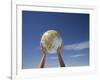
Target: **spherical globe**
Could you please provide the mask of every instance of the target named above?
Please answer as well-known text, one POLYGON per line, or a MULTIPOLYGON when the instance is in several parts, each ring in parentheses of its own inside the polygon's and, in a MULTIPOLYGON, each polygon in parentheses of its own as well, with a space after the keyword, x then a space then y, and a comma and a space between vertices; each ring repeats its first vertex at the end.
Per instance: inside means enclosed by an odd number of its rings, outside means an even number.
POLYGON ((56 32, 58 31, 53 30, 49 30, 43 34, 41 40, 40 44, 46 49, 47 53, 52 53, 50 54, 58 52, 57 51, 57 49, 60 45, 61 47, 62 41, 62 37, 61 39, 60 33, 56 32))

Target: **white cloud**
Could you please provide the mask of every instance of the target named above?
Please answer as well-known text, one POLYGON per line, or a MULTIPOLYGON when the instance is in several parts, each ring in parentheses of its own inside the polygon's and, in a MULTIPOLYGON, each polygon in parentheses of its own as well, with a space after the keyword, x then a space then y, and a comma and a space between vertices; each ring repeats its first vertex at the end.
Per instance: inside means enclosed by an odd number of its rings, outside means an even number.
POLYGON ((70 57, 75 58, 86 56, 83 54, 76 54, 78 55, 73 55, 70 57))
POLYGON ((77 43, 74 44, 66 45, 64 47, 65 50, 82 50, 88 48, 89 48, 89 42, 87 41, 83 42, 77 43))

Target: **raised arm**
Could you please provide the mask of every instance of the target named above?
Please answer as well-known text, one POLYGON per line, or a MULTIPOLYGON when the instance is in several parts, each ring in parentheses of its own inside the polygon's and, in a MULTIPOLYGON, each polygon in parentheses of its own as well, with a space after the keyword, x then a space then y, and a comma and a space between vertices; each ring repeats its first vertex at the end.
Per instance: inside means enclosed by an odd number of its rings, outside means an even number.
POLYGON ((39 65, 40 68, 44 68, 46 57, 46 50, 42 45, 41 50, 43 55, 39 65))
POLYGON ((61 55, 62 47, 63 49, 63 45, 62 43, 61 47, 58 47, 57 52, 58 57, 60 65, 60 67, 65 67, 65 65, 61 55))

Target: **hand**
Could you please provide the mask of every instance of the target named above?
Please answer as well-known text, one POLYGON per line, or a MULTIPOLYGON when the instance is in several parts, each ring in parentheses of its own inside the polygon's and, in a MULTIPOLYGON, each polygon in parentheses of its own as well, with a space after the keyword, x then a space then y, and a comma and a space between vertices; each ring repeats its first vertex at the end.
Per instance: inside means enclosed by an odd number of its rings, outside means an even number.
POLYGON ((44 68, 45 64, 46 54, 46 47, 45 49, 42 45, 41 47, 41 50, 43 55, 41 61, 39 65, 40 68, 44 68))
POLYGON ((61 55, 62 47, 63 49, 63 45, 62 43, 60 47, 58 47, 57 52, 58 57, 60 65, 60 67, 65 67, 65 65, 61 55))
POLYGON ((43 56, 46 56, 46 49, 42 46, 41 45, 41 49, 43 56))
POLYGON ((60 56, 63 46, 64 48, 63 42, 59 48, 58 46, 57 52, 60 56))

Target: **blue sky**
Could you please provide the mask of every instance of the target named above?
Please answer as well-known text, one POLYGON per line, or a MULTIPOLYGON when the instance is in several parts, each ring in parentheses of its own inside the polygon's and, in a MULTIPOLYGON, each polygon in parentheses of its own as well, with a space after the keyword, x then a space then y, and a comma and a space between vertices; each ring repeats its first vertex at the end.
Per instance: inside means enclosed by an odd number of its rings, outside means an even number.
MULTIPOLYGON (((60 33, 64 43, 64 47, 62 51, 62 55, 64 62, 66 65, 66 67, 85 66, 89 66, 89 14, 71 13, 64 13, 48 12, 44 12, 26 11, 22 11, 22 67, 23 69, 27 69, 38 68, 38 66, 42 57, 42 54, 40 50, 40 41, 43 34, 45 32, 48 30, 55 30, 59 32, 60 33)), ((59 67, 58 58, 57 59, 57 54, 52 54, 54 55, 47 54, 45 66, 46 68, 53 67, 59 67)))

